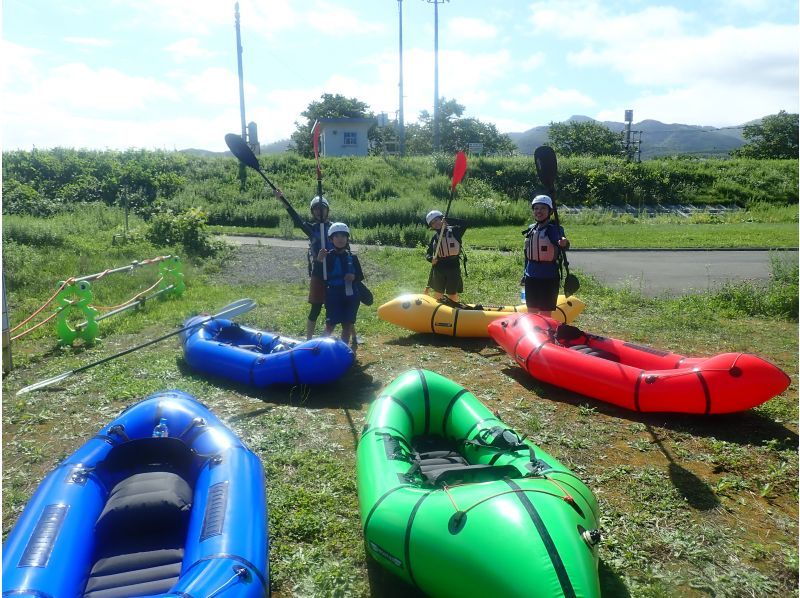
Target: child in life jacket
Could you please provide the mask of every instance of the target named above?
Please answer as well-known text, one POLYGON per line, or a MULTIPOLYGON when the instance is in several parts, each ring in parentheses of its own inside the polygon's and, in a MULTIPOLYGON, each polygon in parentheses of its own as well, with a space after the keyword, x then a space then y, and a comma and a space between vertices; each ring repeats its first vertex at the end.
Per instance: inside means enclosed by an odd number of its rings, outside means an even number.
POLYGON ((273 191, 276 198, 282 201, 294 225, 301 229, 309 240, 308 258, 309 286, 308 302, 311 306, 307 320, 306 333, 307 340, 311 339, 315 331, 317 321, 325 301, 325 273, 323 270, 318 276, 314 272, 313 265, 320 248, 332 249, 333 247, 328 237, 328 231, 331 224, 329 218, 329 203, 324 196, 315 196, 310 203, 311 221, 304 221, 288 202, 283 194, 278 188, 273 191))
POLYGON ((467 227, 465 221, 458 219, 450 218, 445 222, 443 213, 437 210, 432 210, 426 216, 426 222, 430 228, 436 231, 430 240, 426 254, 426 258, 432 265, 427 285, 426 292, 432 288, 435 299, 441 299, 445 295, 454 302, 459 302, 459 293, 463 292, 463 281, 460 269, 460 259, 463 235, 467 227), (444 236, 439 244, 439 239, 444 230, 444 236))
POLYGON ((553 210, 552 199, 546 195, 537 195, 531 202, 534 223, 524 232, 525 238, 525 266, 523 278, 527 308, 529 313, 539 313, 549 317, 556 308, 560 282, 558 260, 560 251, 568 249, 570 244, 565 235, 564 228, 550 221, 553 210))
POLYGON ((356 340, 355 323, 360 301, 357 283, 363 281, 364 277, 358 257, 351 253, 349 245, 350 230, 346 223, 336 222, 330 225, 328 235, 333 247, 331 250, 320 248, 314 266, 314 272, 321 277, 323 263, 327 269, 327 276, 325 294, 326 322, 325 334, 330 336, 338 323, 342 326, 341 337, 344 342, 351 344, 351 348, 355 351, 357 347, 356 340))

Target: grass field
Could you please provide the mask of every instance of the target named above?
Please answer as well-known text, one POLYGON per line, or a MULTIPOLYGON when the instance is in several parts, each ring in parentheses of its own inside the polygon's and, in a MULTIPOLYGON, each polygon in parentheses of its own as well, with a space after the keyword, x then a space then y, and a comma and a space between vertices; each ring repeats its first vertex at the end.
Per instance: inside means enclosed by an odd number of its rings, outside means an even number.
MULTIPOLYGON (((211 312, 238 298, 252 297, 259 307, 242 317, 242 323, 295 336, 304 330, 306 280, 292 283, 262 279, 230 284, 219 275, 227 266, 212 259, 186 266, 187 291, 182 298, 150 303, 142 310, 107 320, 101 330, 102 342, 92 347, 59 348, 47 326, 13 344, 14 369, 3 382, 3 533, 5 537, 42 477, 125 407, 155 391, 176 387, 197 396, 228 424, 262 458, 266 471, 269 506, 271 586, 277 596, 390 596, 413 595, 365 560, 356 493, 355 450, 367 407, 383 385, 413 366, 435 370, 466 387, 506 421, 576 472, 598 496, 601 515, 600 582, 607 596, 786 596, 798 593, 798 385, 797 272, 775 272, 771 286, 728 285, 699 296, 650 300, 632 290, 614 291, 583 275, 581 295, 588 307, 575 323, 586 330, 692 355, 744 350, 769 358, 791 375, 792 384, 786 393, 749 412, 710 418, 663 414, 642 416, 534 381, 491 342, 415 335, 378 320, 373 306, 359 312, 358 331, 364 340, 356 365, 340 382, 323 388, 281 387, 260 391, 190 372, 174 339, 81 373, 44 391, 18 396, 14 393, 25 385, 95 361, 175 329, 190 313, 211 312)), ((63 222, 71 237, 55 228, 4 245, 4 271, 15 283, 11 288, 12 323, 18 322, 50 296, 62 279, 170 251, 142 243, 112 248, 111 232, 119 222, 109 215, 106 224, 63 222)), ((369 247, 360 254, 377 305, 404 291, 421 291, 427 274, 421 252, 369 247)), ((471 257, 466 299, 506 304, 518 298, 518 265, 512 256, 476 254, 471 257)), ((147 282, 147 272, 139 278, 108 277, 104 300, 125 299, 147 282)))

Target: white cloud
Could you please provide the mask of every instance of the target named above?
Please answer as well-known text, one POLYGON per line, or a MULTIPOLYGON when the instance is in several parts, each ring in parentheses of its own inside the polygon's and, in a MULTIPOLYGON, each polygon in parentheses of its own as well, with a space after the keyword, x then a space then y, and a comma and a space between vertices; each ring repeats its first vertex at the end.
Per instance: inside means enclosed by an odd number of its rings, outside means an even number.
POLYGON ((647 119, 659 120, 663 122, 704 125, 721 127, 738 125, 767 115, 776 113, 781 109, 791 112, 798 112, 798 96, 796 92, 793 99, 787 99, 787 95, 779 90, 767 88, 763 89, 733 85, 721 85, 716 82, 699 81, 693 85, 669 90, 662 93, 643 94, 636 97, 632 97, 625 103, 598 112, 595 116, 598 120, 621 121, 625 109, 633 109, 635 122, 647 119))
POLYGON ((545 63, 546 57, 543 52, 536 52, 520 60, 519 64, 522 71, 527 72, 535 71, 545 63))
POLYGON ((83 37, 64 37, 63 40, 68 43, 81 46, 98 47, 110 47, 113 43, 110 39, 83 37))
POLYGON ((191 37, 183 39, 166 46, 165 51, 173 55, 174 59, 179 62, 184 62, 190 59, 197 58, 206 58, 214 55, 214 53, 202 47, 198 38, 191 37))
POLYGON ((362 20, 356 11, 349 9, 324 1, 318 1, 313 8, 305 12, 304 21, 310 26, 319 31, 335 37, 381 33, 387 30, 386 25, 382 23, 374 23, 362 20))
POLYGON ((559 108, 568 113, 565 117, 575 113, 569 111, 593 107, 597 104, 592 98, 577 90, 571 89, 561 89, 550 86, 540 93, 523 100, 507 99, 500 101, 500 107, 507 111, 522 113, 531 111, 548 110, 559 108))
MULTIPOLYGON (((238 74, 228 69, 217 67, 210 67, 196 75, 189 76, 183 84, 183 88, 192 102, 223 106, 239 106, 238 74)), ((245 98, 251 97, 258 92, 255 86, 245 82, 245 98)))
POLYGON ((460 17, 455 17, 447 21, 447 36, 450 38, 465 40, 484 40, 497 38, 498 33, 497 28, 483 20, 474 18, 460 17))

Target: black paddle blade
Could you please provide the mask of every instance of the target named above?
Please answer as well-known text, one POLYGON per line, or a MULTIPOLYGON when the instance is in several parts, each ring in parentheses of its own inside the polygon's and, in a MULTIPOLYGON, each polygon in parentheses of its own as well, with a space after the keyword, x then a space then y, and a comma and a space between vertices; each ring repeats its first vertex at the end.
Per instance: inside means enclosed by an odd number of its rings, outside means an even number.
POLYGON ((235 157, 247 166, 255 170, 260 172, 261 168, 256 156, 240 135, 230 133, 225 135, 225 142, 235 157))
POLYGON ((564 293, 566 297, 573 295, 579 290, 580 286, 579 279, 575 275, 570 273, 571 274, 567 274, 564 280, 564 293))
POLYGON ((539 146, 534 152, 534 158, 538 177, 545 188, 551 191, 554 189, 557 175, 557 160, 555 152, 551 146, 539 146))

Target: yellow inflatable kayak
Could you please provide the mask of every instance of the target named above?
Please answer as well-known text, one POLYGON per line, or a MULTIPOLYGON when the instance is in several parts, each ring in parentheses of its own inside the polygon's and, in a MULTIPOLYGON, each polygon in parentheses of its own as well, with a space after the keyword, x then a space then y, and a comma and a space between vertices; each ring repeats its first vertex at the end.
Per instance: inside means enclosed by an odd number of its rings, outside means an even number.
MULTIPOLYGON (((488 337, 487 325, 496 319, 502 318, 513 312, 528 312, 525 304, 513 306, 497 306, 465 305, 461 308, 455 304, 443 303, 428 295, 420 294, 407 294, 396 298, 378 307, 378 317, 383 320, 415 332, 424 333, 432 333, 460 337, 488 337)), ((574 295, 567 298, 563 295, 559 295, 556 309, 553 313, 553 319, 569 324, 584 310, 585 304, 574 295)))

